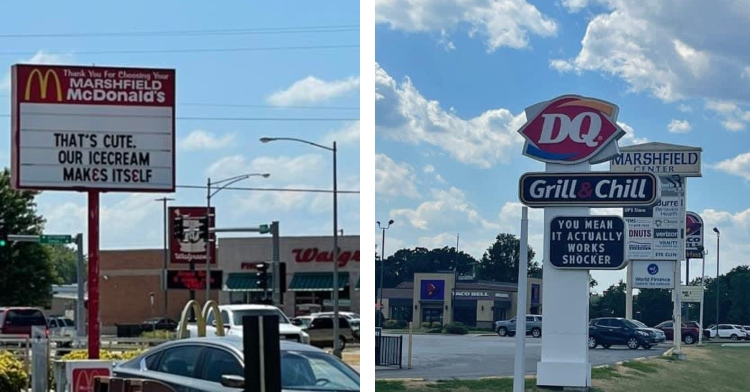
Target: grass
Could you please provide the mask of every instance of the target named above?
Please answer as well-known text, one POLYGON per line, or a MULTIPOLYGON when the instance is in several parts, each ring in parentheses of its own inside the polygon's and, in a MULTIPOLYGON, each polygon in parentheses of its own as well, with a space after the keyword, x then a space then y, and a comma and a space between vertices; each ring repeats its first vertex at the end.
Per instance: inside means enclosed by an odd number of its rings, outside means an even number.
MULTIPOLYGON (((667 357, 663 357, 640 361, 628 361, 613 367, 600 367, 592 369, 593 392, 628 392, 635 391, 644 392, 672 390, 683 392, 700 391, 724 392, 745 391, 749 390, 750 380, 750 347, 721 347, 716 345, 702 347, 694 346, 682 348, 688 360, 677 360, 667 357)), ((512 392, 513 378, 502 379, 466 380, 450 380, 434 382, 424 382, 376 381, 375 391, 380 392, 400 391, 407 392, 433 392, 452 391, 475 392, 512 392)), ((548 392, 554 389, 536 387, 534 378, 526 378, 526 391, 543 391, 548 392)))

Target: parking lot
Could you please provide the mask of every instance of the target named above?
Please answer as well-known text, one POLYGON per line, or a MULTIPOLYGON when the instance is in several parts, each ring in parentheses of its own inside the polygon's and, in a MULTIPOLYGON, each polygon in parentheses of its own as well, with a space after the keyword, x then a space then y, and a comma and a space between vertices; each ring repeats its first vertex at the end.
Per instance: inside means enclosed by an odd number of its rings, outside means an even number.
MULTIPOLYGON (((447 335, 413 335, 412 369, 407 369, 408 336, 404 336, 404 356, 403 369, 391 368, 384 368, 376 370, 376 379, 399 378, 424 378, 428 380, 448 379, 452 378, 467 379, 491 376, 513 376, 515 346, 515 338, 488 336, 465 335, 461 336, 447 335)), ((670 341, 647 350, 642 349, 632 350, 623 347, 589 350, 589 358, 593 367, 646 356, 659 356, 672 346, 670 341)), ((526 338, 526 374, 536 373, 536 367, 541 355, 541 339, 526 338)))

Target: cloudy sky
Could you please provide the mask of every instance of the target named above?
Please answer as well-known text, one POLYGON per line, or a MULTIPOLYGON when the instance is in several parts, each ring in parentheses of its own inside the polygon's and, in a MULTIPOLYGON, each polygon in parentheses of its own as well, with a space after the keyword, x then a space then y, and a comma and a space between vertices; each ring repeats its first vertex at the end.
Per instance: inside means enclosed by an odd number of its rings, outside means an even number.
MULTIPOLYGON (((5 6, 7 16, 0 28, 0 67, 0 104, 7 109, 1 110, 0 167, 10 166, 9 91, 9 69, 13 63, 42 63, 175 68, 177 72, 177 193, 165 195, 177 199, 173 205, 205 205, 205 190, 181 187, 205 185, 207 177, 217 180, 240 174, 270 172, 270 179, 252 178, 235 186, 263 188, 318 189, 331 191, 333 159, 328 151, 293 142, 259 143, 261 136, 296 137, 327 145, 336 140, 338 145, 339 191, 353 191, 339 196, 339 227, 347 234, 359 234, 359 36, 359 2, 340 0, 312 4, 297 1, 245 2, 228 7, 205 7, 200 3, 137 1, 114 5, 88 1, 74 5, 51 1, 37 2, 33 9, 19 2, 5 6)), ((329 235, 332 231, 332 196, 328 193, 224 190, 211 200, 217 209, 217 226, 252 226, 279 220, 282 235, 329 235)), ((162 204, 153 200, 164 194, 109 193, 101 196, 101 249, 162 247, 162 204)), ((56 234, 86 232, 86 196, 75 192, 44 192, 38 199, 39 210, 47 219, 46 232, 56 234)))
MULTIPOLYGON (((591 0, 522 1, 518 0, 479 1, 377 0, 376 5, 376 216, 380 221, 395 220, 386 237, 386 256, 403 247, 454 247, 460 234, 460 248, 479 258, 499 232, 520 233, 521 206, 517 197, 518 178, 524 172, 545 170, 542 164, 521 155, 523 140, 516 132, 525 121, 524 107, 565 94, 592 96, 616 103, 621 108, 618 120, 628 134, 619 144, 658 142, 703 147, 703 177, 688 180, 688 209, 700 213, 708 227, 706 273, 716 274, 716 238, 710 230, 714 225, 722 231, 720 272, 749 262, 750 247, 750 136, 750 33, 744 27, 750 22, 750 13, 743 2, 591 0)), ((542 210, 530 209, 530 244, 542 255, 542 210)), ((624 271, 594 272, 600 291, 626 277, 624 271)), ((701 262, 693 260, 691 276, 695 277, 701 262)), ((595 170, 608 170, 608 164, 594 166, 595 170)), ((378 244, 381 232, 373 224, 378 244)))

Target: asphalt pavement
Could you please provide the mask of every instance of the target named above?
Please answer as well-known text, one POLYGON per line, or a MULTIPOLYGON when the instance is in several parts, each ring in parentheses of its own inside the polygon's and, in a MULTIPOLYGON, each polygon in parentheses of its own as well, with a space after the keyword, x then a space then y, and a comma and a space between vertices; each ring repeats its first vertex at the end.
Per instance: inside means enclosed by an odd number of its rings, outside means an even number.
MULTIPOLYGON (((412 369, 407 369, 408 351, 408 336, 404 335, 403 343, 403 369, 392 367, 376 369, 376 379, 401 378, 423 378, 427 380, 462 379, 474 379, 493 376, 513 376, 515 345, 515 338, 494 336, 460 335, 413 335, 412 369)), ((647 350, 643 349, 631 350, 624 346, 607 349, 599 348, 589 351, 589 360, 593 366, 606 365, 642 357, 661 355, 672 346, 671 342, 666 342, 647 350)), ((526 341, 525 360, 526 374, 535 374, 537 363, 541 358, 541 339, 527 337, 526 341)))

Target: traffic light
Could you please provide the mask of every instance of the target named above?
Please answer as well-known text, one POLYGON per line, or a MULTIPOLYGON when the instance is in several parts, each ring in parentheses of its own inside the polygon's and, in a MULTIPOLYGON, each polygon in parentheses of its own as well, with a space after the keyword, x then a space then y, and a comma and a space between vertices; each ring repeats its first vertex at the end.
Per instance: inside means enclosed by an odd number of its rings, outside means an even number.
POLYGON ((207 243, 210 239, 209 234, 209 221, 207 216, 204 216, 198 219, 200 227, 199 228, 199 238, 204 239, 207 243))
POLYGON ((4 222, 0 222, 0 248, 5 247, 9 245, 9 232, 7 227, 4 222))
POLYGON ((179 241, 183 241, 184 237, 184 220, 182 215, 178 215, 174 217, 173 222, 173 237, 179 241))
POLYGON ((257 263, 256 266, 257 274, 256 272, 257 282, 256 280, 257 287, 261 289, 265 297, 268 287, 268 269, 269 265, 266 263, 257 263))

